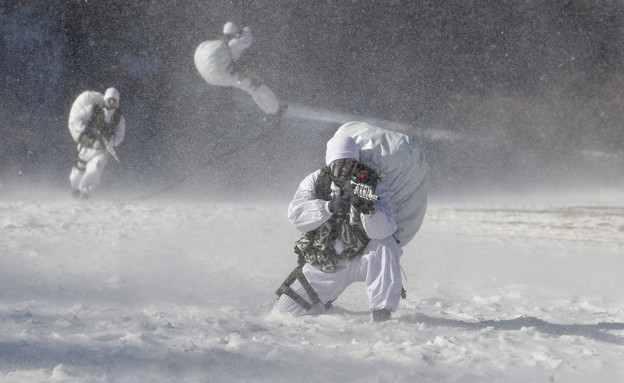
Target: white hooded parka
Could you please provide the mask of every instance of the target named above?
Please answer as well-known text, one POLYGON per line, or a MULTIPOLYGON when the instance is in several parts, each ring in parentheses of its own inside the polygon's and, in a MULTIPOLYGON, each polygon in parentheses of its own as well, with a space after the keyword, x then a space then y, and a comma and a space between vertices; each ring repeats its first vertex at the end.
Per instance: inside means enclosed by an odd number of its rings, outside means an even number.
MULTIPOLYGON (((325 304, 333 301, 351 284, 357 281, 364 282, 369 301, 370 310, 387 309, 394 312, 398 307, 402 289, 400 262, 402 250, 392 235, 397 228, 393 213, 390 193, 380 179, 375 192, 380 198, 375 204, 375 212, 371 214, 360 214, 363 227, 370 240, 361 255, 349 260, 342 258, 335 263, 336 271, 329 273, 322 272, 319 266, 304 265, 302 271, 311 286, 317 294, 321 302, 308 311, 285 294, 281 295, 274 307, 275 310, 291 313, 295 315, 318 314, 326 311, 325 304)), ((305 232, 316 229, 333 215, 329 210, 329 202, 316 198, 315 184, 321 170, 317 170, 302 181, 288 209, 288 217, 298 230, 305 232)), ((294 291, 311 304, 311 299, 299 281, 294 281, 291 286, 294 291)), ((338 254, 343 248, 338 238, 334 246, 338 254)), ((341 191, 332 183, 332 196, 341 191)))

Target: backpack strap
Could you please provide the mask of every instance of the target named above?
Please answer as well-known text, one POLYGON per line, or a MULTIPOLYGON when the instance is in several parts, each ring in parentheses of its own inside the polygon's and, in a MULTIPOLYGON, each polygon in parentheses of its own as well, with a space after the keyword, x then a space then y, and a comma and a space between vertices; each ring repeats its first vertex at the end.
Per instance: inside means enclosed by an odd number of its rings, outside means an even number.
MULTIPOLYGON (((103 109, 95 105, 94 104, 91 117, 87 124, 87 128, 84 133, 87 134, 92 141, 97 141, 97 135, 92 130, 94 129, 100 132, 106 139, 110 139, 115 134, 117 126, 120 122, 122 117, 121 109, 116 108, 111 118, 110 123, 106 124, 103 109)), ((89 145, 83 145, 89 147, 89 145)))

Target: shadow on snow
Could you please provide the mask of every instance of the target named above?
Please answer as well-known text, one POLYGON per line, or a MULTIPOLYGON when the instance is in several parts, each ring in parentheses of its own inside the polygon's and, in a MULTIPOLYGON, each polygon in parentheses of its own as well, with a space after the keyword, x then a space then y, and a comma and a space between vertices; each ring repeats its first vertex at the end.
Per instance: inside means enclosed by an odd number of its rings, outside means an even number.
POLYGON ((401 322, 414 322, 421 323, 432 326, 445 327, 463 328, 471 330, 480 330, 488 328, 492 328, 499 331, 507 331, 520 330, 523 328, 533 328, 542 333, 557 337, 562 336, 580 336, 593 339, 601 342, 624 345, 624 337, 619 336, 608 333, 609 330, 624 330, 624 323, 608 323, 602 322, 595 324, 555 324, 533 317, 523 316, 509 320, 488 320, 477 322, 468 322, 459 320, 440 318, 435 318, 422 314, 417 314, 410 316, 397 318, 401 322))

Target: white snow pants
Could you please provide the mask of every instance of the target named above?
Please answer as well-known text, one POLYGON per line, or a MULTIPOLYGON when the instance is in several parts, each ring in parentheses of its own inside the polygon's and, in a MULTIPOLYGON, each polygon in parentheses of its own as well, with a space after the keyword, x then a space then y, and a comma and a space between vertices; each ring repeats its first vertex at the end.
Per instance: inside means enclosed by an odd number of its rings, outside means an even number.
POLYGON ((103 150, 88 148, 79 148, 78 158, 86 163, 86 166, 84 170, 78 169, 75 164, 70 175, 70 182, 73 189, 77 190, 89 196, 91 193, 99 184, 102 172, 107 162, 108 158, 107 152, 103 150))
POLYGON ((263 84, 257 87, 253 85, 252 80, 248 77, 244 77, 232 86, 239 89, 240 89, 250 94, 255 102, 262 110, 266 114, 272 115, 277 113, 279 109, 279 103, 274 93, 267 85, 263 84))
MULTIPOLYGON (((381 240, 371 240, 365 249, 363 254, 352 260, 341 260, 337 262, 335 271, 331 273, 325 273, 317 267, 305 264, 302 271, 311 286, 317 294, 321 302, 315 305, 308 311, 292 299, 283 293, 274 306, 274 310, 291 313, 295 315, 320 314, 326 311, 324 304, 334 300, 350 285, 357 281, 364 282, 369 301, 370 310, 387 309, 393 312, 398 308, 402 289, 400 262, 402 250, 392 236, 381 240)), ((299 281, 295 280, 291 285, 293 291, 311 304, 311 299, 299 281)))

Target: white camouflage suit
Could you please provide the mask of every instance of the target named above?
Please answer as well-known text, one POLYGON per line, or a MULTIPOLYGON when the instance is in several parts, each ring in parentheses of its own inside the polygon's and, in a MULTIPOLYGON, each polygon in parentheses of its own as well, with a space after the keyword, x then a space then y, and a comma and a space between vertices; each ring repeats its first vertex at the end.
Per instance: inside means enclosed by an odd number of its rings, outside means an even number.
POLYGON ((194 56, 194 63, 202 78, 209 84, 217 86, 231 86, 242 90, 248 93, 265 114, 273 115, 279 112, 279 103, 272 90, 258 79, 254 79, 244 74, 235 71, 234 64, 240 57, 245 49, 251 46, 253 39, 250 28, 245 26, 242 34, 238 35, 238 28, 233 22, 229 22, 224 25, 223 31, 225 39, 203 41, 196 49, 194 56))
MULTIPOLYGON (((321 302, 308 311, 285 294, 281 295, 274 307, 275 310, 292 313, 296 315, 319 314, 326 311, 325 304, 334 300, 350 285, 357 281, 364 282, 369 301, 370 310, 386 309, 393 313, 398 307, 402 290, 400 259, 403 252, 392 235, 398 229, 393 213, 389 189, 379 180, 375 193, 381 198, 375 204, 375 211, 371 214, 360 214, 363 227, 370 240, 362 254, 351 260, 343 258, 336 262, 334 272, 323 272, 320 268, 306 263, 302 270, 307 280, 318 296, 321 302)), ((332 214, 329 209, 329 201, 316 198, 315 183, 321 170, 317 170, 302 181, 288 209, 288 217, 298 230, 305 232, 312 231, 331 218, 332 214)), ((299 281, 295 280, 290 287, 308 302, 312 301, 299 281)), ((341 240, 337 239, 334 247, 337 253, 342 252, 341 240)), ((332 196, 340 192, 339 188, 332 182, 332 196)), ((328 158, 330 148, 328 142, 328 158)))
MULTIPOLYGON (((108 160, 109 154, 103 145, 99 145, 95 148, 84 147, 78 142, 77 151, 78 149, 77 158, 84 164, 84 168, 74 165, 70 174, 70 181, 72 189, 76 192, 80 192, 82 196, 88 197, 99 184, 102 172, 108 160)), ((110 124, 113 114, 117 108, 107 109, 98 103, 72 107, 70 114, 69 121, 70 131, 77 137, 85 130, 92 116, 93 108, 102 108, 104 115, 105 123, 110 124)), ((122 115, 115 129, 115 133, 109 139, 110 144, 114 147, 118 146, 124 139, 126 127, 125 123, 125 119, 122 115)), ((114 88, 108 88, 105 93, 103 99, 114 98, 118 107, 119 101, 119 92, 114 88)), ((84 92, 85 95, 90 92, 84 92)))

